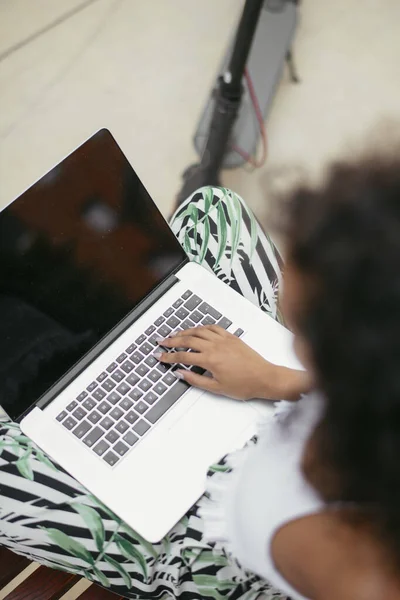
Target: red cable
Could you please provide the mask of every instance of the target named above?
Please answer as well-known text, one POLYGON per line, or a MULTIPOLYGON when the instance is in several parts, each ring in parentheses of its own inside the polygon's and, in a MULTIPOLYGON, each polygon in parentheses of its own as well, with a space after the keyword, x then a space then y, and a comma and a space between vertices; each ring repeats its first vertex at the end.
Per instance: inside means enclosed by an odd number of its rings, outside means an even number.
POLYGON ((262 154, 260 159, 258 160, 241 148, 235 145, 233 145, 232 149, 237 152, 240 156, 255 168, 260 168, 265 163, 267 155, 267 137, 263 117, 258 100, 251 77, 247 68, 246 67, 244 73, 250 96, 254 109, 259 126, 262 140, 262 154))

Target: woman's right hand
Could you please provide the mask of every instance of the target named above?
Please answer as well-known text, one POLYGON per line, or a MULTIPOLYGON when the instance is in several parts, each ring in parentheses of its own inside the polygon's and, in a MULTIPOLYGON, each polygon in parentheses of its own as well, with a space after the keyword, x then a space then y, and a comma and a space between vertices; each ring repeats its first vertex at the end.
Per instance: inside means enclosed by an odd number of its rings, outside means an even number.
POLYGON ((252 398, 262 398, 274 400, 283 399, 296 399, 302 392, 307 391, 308 382, 306 373, 300 371, 296 371, 270 363, 236 336, 215 325, 211 325, 180 331, 174 336, 159 341, 160 345, 166 348, 175 349, 186 348, 192 352, 179 350, 172 353, 158 351, 155 355, 161 362, 200 366, 210 373, 211 377, 183 370, 177 370, 175 374, 192 385, 211 392, 242 400, 248 400, 252 398))

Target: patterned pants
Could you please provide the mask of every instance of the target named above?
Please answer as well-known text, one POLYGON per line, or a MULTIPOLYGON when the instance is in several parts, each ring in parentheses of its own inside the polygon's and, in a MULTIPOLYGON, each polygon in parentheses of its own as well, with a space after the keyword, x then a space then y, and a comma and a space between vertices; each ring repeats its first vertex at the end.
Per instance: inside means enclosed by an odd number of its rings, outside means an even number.
MULTIPOLYGON (((244 571, 230 560, 222 547, 202 541, 203 522, 198 515, 201 498, 159 544, 149 544, 40 450, 34 443, 21 433, 18 424, 3 420, 0 424, 0 544, 45 565, 81 575, 129 598, 145 599, 218 600, 248 600, 282 598, 270 585, 253 574, 244 571)), ((273 317, 278 319, 277 296, 281 274, 281 262, 275 248, 241 198, 225 188, 203 188, 196 192, 178 209, 171 222, 171 227, 192 261, 204 264, 221 279, 273 317)), ((219 464, 210 467, 209 476, 228 469, 223 458, 219 464)))

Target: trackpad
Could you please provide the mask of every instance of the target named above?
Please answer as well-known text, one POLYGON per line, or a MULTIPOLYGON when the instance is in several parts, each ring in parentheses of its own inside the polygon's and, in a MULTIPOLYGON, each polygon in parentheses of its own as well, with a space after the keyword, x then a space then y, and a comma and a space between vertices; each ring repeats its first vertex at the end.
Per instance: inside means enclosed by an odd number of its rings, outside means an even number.
POLYGON ((180 454, 179 460, 182 464, 182 448, 190 449, 190 452, 186 453, 189 463, 193 466, 193 462, 208 466, 219 459, 225 454, 243 446, 243 445, 256 429, 256 425, 259 420, 259 414, 250 406, 243 402, 212 395, 205 392, 198 400, 169 430, 169 439, 174 439, 174 446, 180 454))

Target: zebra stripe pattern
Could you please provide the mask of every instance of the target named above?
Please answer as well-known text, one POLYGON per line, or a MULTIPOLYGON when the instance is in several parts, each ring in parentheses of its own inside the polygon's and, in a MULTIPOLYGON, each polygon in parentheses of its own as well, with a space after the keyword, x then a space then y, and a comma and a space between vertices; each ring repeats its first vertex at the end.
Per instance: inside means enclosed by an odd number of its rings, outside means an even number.
MULTIPOLYGON (((203 524, 198 514, 201 498, 160 543, 150 545, 22 434, 19 425, 3 417, 0 423, 0 543, 14 551, 47 566, 78 574, 129 598, 171 600, 177 598, 181 600, 256 600, 283 599, 280 593, 255 575, 244 571, 230 560, 222 547, 203 542, 203 524)), ((228 189, 207 187, 195 192, 177 211, 171 221, 171 227, 191 259, 204 265, 225 282, 273 317, 278 318, 277 295, 281 278, 281 260, 275 248, 241 198, 228 189)), ((210 467, 209 475, 229 469, 224 458, 217 464, 210 467)))

